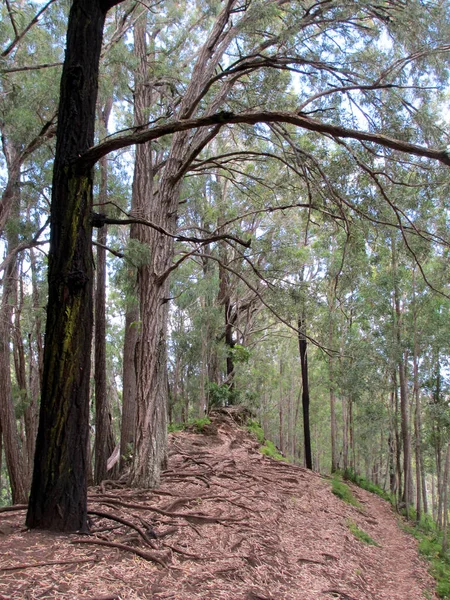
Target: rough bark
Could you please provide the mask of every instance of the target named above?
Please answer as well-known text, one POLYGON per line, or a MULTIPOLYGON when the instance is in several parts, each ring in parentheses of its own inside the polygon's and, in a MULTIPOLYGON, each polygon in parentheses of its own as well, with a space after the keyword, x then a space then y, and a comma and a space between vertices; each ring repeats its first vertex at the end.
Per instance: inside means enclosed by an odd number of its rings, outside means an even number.
POLYGON ((92 332, 92 305, 93 261, 91 244, 92 224, 92 199, 93 177, 92 170, 75 167, 74 160, 93 145, 99 64, 104 22, 107 9, 119 3, 96 0, 74 0, 69 16, 65 59, 61 81, 56 150, 53 175, 49 264, 49 290, 41 406, 33 478, 27 520, 27 527, 66 531, 87 530, 87 484, 86 479, 88 452, 90 354, 92 332))
MULTIPOLYGON (((171 239, 143 225, 138 225, 132 233, 140 243, 149 248, 149 258, 146 264, 141 265, 138 270, 138 285, 140 316, 140 334, 136 352, 136 398, 135 447, 129 481, 133 487, 153 488, 159 484, 160 473, 166 459, 168 388, 166 369, 166 340, 168 281, 159 279, 158 273, 168 268, 173 252, 171 239)), ((165 227, 168 212, 177 208, 170 208, 153 195, 152 153, 150 144, 136 147, 136 157, 133 190, 136 205, 134 210, 142 217, 165 227)), ((148 63, 146 37, 146 15, 142 14, 136 23, 134 33, 135 53, 138 63, 135 75, 135 123, 143 123, 152 102, 151 88, 148 84, 148 63)), ((171 232, 176 224, 172 218, 171 232)), ((172 200, 169 192, 168 204, 172 200)))
POLYGON ((16 271, 16 260, 12 259, 5 272, 3 280, 3 288, 0 317, 0 371, 2 375, 2 383, 0 387, 0 420, 2 428, 6 462, 11 488, 13 504, 27 502, 28 494, 27 476, 18 433, 15 412, 12 397, 10 351, 11 330, 15 283, 17 278, 16 271))
MULTIPOLYGON (((141 266, 138 273, 141 322, 141 339, 138 350, 136 443, 129 483, 135 487, 149 488, 159 485, 161 467, 166 463, 167 443, 167 417, 168 395, 166 349, 166 337, 168 306, 168 276, 171 270, 173 255, 173 238, 153 229, 140 227, 140 240, 150 249, 150 261, 141 266)), ((161 176, 158 193, 151 195, 145 208, 145 218, 171 234, 175 233, 182 177, 190 165, 207 143, 217 133, 218 128, 195 133, 190 137, 188 128, 173 135, 171 147, 161 176)), ((214 55, 218 38, 228 23, 231 9, 235 2, 231 0, 219 15, 198 57, 192 73, 191 81, 178 108, 178 118, 187 121, 197 106, 200 92, 213 74, 221 55, 214 55)), ((222 40, 222 53, 226 45, 222 40)), ((222 95, 217 102, 222 102, 222 95)), ((147 163, 146 168, 152 167, 147 163)))
POLYGON ((125 319, 124 347, 123 354, 123 397, 121 427, 121 453, 120 466, 121 472, 128 465, 130 456, 135 442, 136 418, 136 365, 135 360, 136 348, 139 336, 139 330, 138 326, 139 316, 139 309, 137 304, 130 305, 126 312, 125 319))

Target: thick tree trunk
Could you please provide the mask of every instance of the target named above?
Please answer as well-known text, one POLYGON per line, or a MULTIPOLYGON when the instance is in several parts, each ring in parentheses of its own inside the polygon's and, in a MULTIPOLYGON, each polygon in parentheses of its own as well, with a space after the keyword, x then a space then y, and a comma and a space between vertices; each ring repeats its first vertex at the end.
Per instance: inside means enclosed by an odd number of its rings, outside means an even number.
POLYGON ((69 16, 66 53, 61 82, 56 151, 53 176, 49 265, 49 290, 41 406, 33 478, 27 520, 27 527, 66 531, 87 530, 87 483, 86 478, 88 454, 90 354, 93 316, 92 310, 93 262, 91 243, 93 175, 91 171, 82 171, 74 166, 76 158, 93 145, 99 64, 105 16, 108 9, 119 2, 102 0, 74 0, 69 16))

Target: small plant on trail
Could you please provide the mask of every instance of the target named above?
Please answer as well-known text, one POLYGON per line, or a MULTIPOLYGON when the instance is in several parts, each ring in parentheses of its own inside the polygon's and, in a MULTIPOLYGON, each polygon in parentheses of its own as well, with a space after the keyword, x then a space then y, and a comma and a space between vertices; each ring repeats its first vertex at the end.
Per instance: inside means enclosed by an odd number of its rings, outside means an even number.
POLYGON ((346 521, 347 526, 352 534, 358 539, 364 543, 369 545, 373 545, 378 547, 380 546, 376 541, 371 538, 371 536, 361 529, 351 520, 346 521))
POLYGON ((172 433, 184 430, 185 428, 185 424, 181 423, 170 423, 168 426, 168 432, 171 433, 172 433))
POLYGON ((340 480, 336 474, 332 481, 332 493, 347 503, 356 507, 362 510, 362 506, 354 496, 348 486, 340 480))

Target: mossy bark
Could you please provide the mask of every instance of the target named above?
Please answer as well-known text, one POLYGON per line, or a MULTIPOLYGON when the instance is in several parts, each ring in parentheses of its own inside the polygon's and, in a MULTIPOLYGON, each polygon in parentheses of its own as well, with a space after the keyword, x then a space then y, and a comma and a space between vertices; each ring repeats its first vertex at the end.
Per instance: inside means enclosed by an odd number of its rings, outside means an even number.
POLYGON ((76 159, 93 144, 99 63, 106 10, 118 3, 95 0, 74 0, 69 17, 66 54, 61 82, 56 151, 53 176, 49 265, 49 298, 48 302, 41 406, 33 478, 27 520, 27 527, 66 531, 87 530, 87 484, 90 353, 93 321, 92 310, 93 262, 91 243, 92 226, 91 221, 93 179, 91 170, 83 171, 76 168, 76 159))

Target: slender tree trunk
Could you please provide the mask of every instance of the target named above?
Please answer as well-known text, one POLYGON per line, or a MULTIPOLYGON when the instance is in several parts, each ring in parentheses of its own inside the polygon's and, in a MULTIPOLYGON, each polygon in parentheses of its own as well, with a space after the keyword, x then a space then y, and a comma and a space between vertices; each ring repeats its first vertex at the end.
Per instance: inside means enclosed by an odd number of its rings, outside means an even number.
MULTIPOLYGON (((97 229, 97 250, 95 304, 95 337, 94 342, 95 386, 95 467, 94 480, 98 484, 105 479, 113 479, 117 474, 117 468, 113 467, 108 473, 107 463, 115 448, 115 443, 112 422, 112 414, 107 392, 106 361, 106 260, 107 224, 97 229)), ((100 213, 106 208, 108 179, 107 166, 107 156, 100 159, 100 185, 98 201, 100 213)), ((112 106, 112 97, 106 103, 104 109, 99 111, 102 128, 106 134, 112 106)))
POLYGON ((309 387, 308 370, 307 347, 307 342, 305 328, 305 321, 303 313, 302 315, 298 320, 298 338, 300 358, 302 383, 302 400, 303 422, 304 443, 305 461, 306 468, 313 469, 311 445, 310 420, 310 402, 309 387))
MULTIPOLYGON (((331 471, 332 473, 336 472, 338 468, 337 445, 337 438, 336 434, 337 430, 336 417, 336 402, 334 386, 334 359, 330 354, 329 359, 329 387, 330 409, 331 439, 331 471)), ((330 315, 329 344, 329 348, 332 348, 333 338, 333 329, 332 318, 330 315)))
POLYGON ((90 355, 93 317, 92 312, 93 262, 91 243, 93 174, 91 170, 84 171, 74 166, 76 158, 93 145, 99 65, 104 23, 107 10, 119 2, 95 0, 74 0, 69 16, 66 51, 61 82, 57 140, 53 175, 49 264, 49 290, 41 406, 33 478, 27 520, 27 527, 66 531, 87 530, 87 483, 86 478, 88 455, 90 355))
POLYGON ((6 462, 11 488, 13 504, 27 502, 28 493, 27 476, 21 449, 14 407, 12 397, 10 351, 10 346, 14 293, 17 278, 16 259, 11 259, 4 274, 0 318, 0 371, 2 375, 2 382, 0 386, 0 419, 3 435, 6 462))
POLYGON ((125 317, 124 347, 123 354, 123 397, 121 427, 121 450, 120 469, 122 472, 129 463, 129 456, 132 454, 135 441, 136 421, 136 391, 137 387, 136 374, 136 352, 139 336, 139 309, 137 304, 128 306, 125 317))
POLYGON ((442 548, 445 553, 448 548, 448 518, 449 510, 448 506, 449 484, 450 458, 450 441, 447 446, 445 465, 444 471, 443 484, 443 504, 444 508, 443 513, 443 528, 442 526, 443 534, 442 548))
POLYGON ((419 381, 418 360, 419 348, 418 343, 417 320, 417 310, 415 292, 415 270, 413 276, 413 321, 414 327, 413 362, 413 383, 414 387, 413 396, 415 403, 414 428, 415 432, 415 451, 416 473, 416 519, 419 524, 422 511, 422 496, 421 473, 421 465, 422 461, 421 452, 421 415, 420 396, 419 381))

